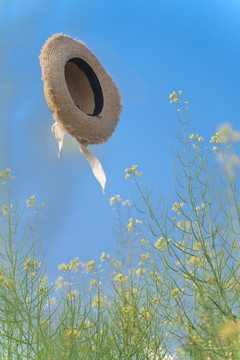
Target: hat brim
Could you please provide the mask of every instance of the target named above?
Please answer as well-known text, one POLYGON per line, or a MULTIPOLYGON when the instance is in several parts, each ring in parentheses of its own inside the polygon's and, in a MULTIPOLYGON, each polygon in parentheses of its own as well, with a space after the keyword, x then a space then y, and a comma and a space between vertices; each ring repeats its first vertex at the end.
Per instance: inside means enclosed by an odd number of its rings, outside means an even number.
POLYGON ((44 44, 40 57, 40 61, 42 69, 44 85, 44 90, 47 103, 55 118, 65 128, 67 132, 73 136, 83 145, 104 143, 111 136, 117 125, 121 111, 121 97, 119 91, 110 75, 104 69, 94 54, 87 48, 85 44, 68 36, 61 34, 55 34, 44 44))

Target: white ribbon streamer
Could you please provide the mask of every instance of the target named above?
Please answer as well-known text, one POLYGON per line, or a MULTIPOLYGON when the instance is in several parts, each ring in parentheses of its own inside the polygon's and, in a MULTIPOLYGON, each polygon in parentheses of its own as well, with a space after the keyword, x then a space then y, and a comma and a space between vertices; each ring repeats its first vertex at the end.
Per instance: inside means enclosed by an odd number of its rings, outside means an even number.
MULTIPOLYGON (((107 192, 106 191, 105 187, 106 183, 106 177, 102 166, 100 162, 84 145, 80 144, 79 145, 80 153, 82 153, 90 165, 94 175, 102 187, 103 193, 107 192)), ((51 130, 55 136, 57 141, 58 141, 59 149, 58 157, 60 158, 62 151, 63 141, 64 135, 66 131, 62 125, 61 125, 57 122, 55 122, 52 126, 51 130)))

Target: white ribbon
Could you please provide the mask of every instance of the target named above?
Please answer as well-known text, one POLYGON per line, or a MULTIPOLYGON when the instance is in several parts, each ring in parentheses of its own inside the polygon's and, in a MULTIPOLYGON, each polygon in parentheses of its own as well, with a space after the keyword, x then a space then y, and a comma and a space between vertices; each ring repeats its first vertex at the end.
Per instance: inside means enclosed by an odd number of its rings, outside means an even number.
MULTIPOLYGON (((101 185, 102 187, 103 193, 107 192, 106 191, 105 187, 106 181, 106 177, 102 166, 100 162, 84 145, 80 144, 79 145, 80 153, 82 153, 89 163, 93 172, 94 175, 101 185)), ((59 149, 58 157, 60 158, 62 151, 63 141, 64 135, 66 131, 62 125, 61 125, 57 122, 55 122, 52 126, 51 130, 55 136, 57 141, 58 141, 59 149)))

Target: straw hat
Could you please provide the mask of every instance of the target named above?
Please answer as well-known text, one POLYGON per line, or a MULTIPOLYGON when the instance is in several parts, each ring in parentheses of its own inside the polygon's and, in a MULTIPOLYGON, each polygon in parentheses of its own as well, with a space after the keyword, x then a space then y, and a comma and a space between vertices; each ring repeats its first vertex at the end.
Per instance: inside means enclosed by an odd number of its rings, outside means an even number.
POLYGON ((119 116, 122 108, 120 95, 119 91, 110 75, 104 69, 94 54, 87 48, 85 44, 68 36, 61 34, 56 34, 49 38, 43 47, 40 57, 40 61, 42 69, 44 85, 44 89, 46 100, 57 122, 66 131, 77 139, 79 143, 86 146, 90 144, 97 144, 105 142, 112 134, 119 120, 119 116))

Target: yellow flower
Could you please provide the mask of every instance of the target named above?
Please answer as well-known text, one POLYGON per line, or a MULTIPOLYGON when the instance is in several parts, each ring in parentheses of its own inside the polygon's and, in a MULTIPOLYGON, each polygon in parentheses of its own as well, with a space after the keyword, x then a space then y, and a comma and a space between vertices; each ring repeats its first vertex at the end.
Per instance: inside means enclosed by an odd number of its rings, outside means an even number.
POLYGON ((6 169, 6 175, 8 175, 11 171, 11 169, 6 169))
POLYGON ((5 205, 3 205, 3 215, 6 215, 8 210, 8 207, 5 205))
POLYGON ((41 207, 44 207, 45 205, 44 201, 43 203, 42 201, 41 207))
POLYGON ((141 275, 142 271, 142 268, 140 268, 136 270, 136 274, 139 275, 141 275))
POLYGON ((66 264, 64 263, 60 265, 58 265, 58 270, 65 270, 66 266, 66 264))
POLYGON ((131 204, 129 200, 124 201, 126 202, 122 202, 122 206, 131 206, 131 204))
POLYGON ((133 219, 131 219, 133 218, 129 219, 129 224, 127 225, 128 229, 128 231, 129 233, 133 231, 132 229, 134 225, 133 224, 133 219))
POLYGON ((182 226, 182 222, 180 221, 177 222, 177 227, 181 228, 182 226))
POLYGON ((99 297, 99 299, 97 295, 96 297, 94 297, 92 305, 92 307, 98 307, 98 305, 101 309, 103 306, 103 305, 105 298, 103 297, 99 297))
POLYGON ((61 289, 62 288, 63 280, 63 279, 60 275, 56 281, 57 287, 57 289, 61 289))
POLYGON ((163 241, 163 239, 161 236, 159 239, 158 237, 156 244, 155 242, 155 247, 158 248, 162 247, 166 247, 166 245, 163 241))
POLYGON ((212 150, 216 153, 218 148, 215 146, 212 148, 214 149, 212 150))
POLYGON ((110 199, 110 203, 111 207, 115 202, 116 204, 116 198, 115 197, 111 197, 110 199))
POLYGON ((104 252, 102 252, 102 254, 100 258, 101 261, 103 262, 106 258, 106 253, 104 252))
POLYGON ((95 261, 91 260, 93 261, 91 261, 86 264, 86 269, 87 267, 86 272, 88 272, 91 270, 94 270, 95 266, 95 261))
POLYGON ((179 211, 184 205, 184 203, 174 203, 172 207, 172 210, 175 211, 179 211))
POLYGON ((180 90, 179 93, 180 97, 182 95, 183 91, 180 90))
POLYGON ((201 142, 204 140, 201 136, 199 137, 198 138, 198 142, 202 143, 201 142))
POLYGON ((50 305, 51 304, 55 304, 55 303, 58 298, 58 296, 56 296, 56 297, 49 300, 50 305))
POLYGON ((173 289, 172 291, 171 289, 171 294, 175 300, 178 296, 179 290, 180 289, 173 289))
POLYGON ((201 210, 200 206, 197 206, 195 209, 197 212, 201 210))
POLYGON ((74 299, 74 298, 77 294, 78 292, 75 290, 73 290, 69 292, 68 296, 72 299, 74 299))
POLYGON ((142 260, 148 260, 149 258, 149 253, 145 254, 142 254, 141 256, 142 260))
POLYGON ((130 173, 134 173, 135 169, 136 171, 137 165, 132 165, 132 167, 130 168, 126 168, 125 171, 126 172, 129 174, 130 173))
POLYGON ((189 139, 194 140, 195 139, 195 135, 193 134, 191 134, 189 138, 189 139))
POLYGON ((142 221, 140 220, 136 220, 136 223, 140 225, 142 225, 142 221))
POLYGON ((198 263, 199 259, 200 261, 199 257, 194 256, 192 257, 191 258, 191 262, 194 264, 198 263))

